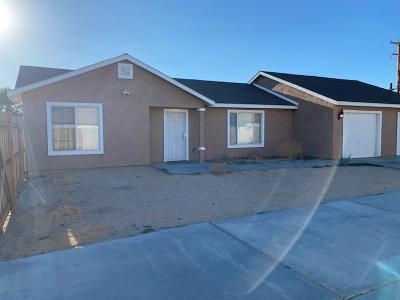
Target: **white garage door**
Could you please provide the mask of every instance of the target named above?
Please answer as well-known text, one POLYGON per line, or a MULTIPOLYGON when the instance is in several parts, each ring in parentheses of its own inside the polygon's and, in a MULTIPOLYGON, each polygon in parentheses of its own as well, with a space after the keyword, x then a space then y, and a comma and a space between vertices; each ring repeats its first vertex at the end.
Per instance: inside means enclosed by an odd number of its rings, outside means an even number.
POLYGON ((343 126, 343 157, 359 158, 380 156, 381 148, 381 112, 353 111, 344 111, 343 126))

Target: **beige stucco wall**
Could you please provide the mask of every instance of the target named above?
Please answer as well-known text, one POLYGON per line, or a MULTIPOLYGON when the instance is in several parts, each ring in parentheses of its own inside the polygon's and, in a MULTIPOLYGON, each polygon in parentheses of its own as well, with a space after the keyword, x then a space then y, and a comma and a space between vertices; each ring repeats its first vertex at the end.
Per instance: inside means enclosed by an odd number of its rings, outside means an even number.
POLYGON ((261 157, 266 157, 277 156, 278 154, 279 147, 284 143, 292 140, 293 128, 293 120, 294 110, 286 110, 270 109, 264 110, 265 114, 264 123, 264 147, 260 148, 251 148, 229 149, 227 146, 227 113, 228 109, 222 108, 207 108, 205 115, 205 122, 206 126, 205 133, 205 144, 206 148, 205 157, 208 160, 212 160, 221 159, 225 157, 243 157, 250 156, 255 154, 261 157))
POLYGON ((299 103, 299 107, 295 113, 293 122, 294 126, 293 134, 294 136, 294 140, 300 144, 303 148, 305 156, 324 158, 333 158, 333 152, 334 118, 334 106, 318 98, 273 80, 261 76, 258 77, 254 83, 261 85, 282 94, 299 103))
MULTIPOLYGON (((117 79, 117 63, 84 74, 33 90, 22 95, 24 115, 28 165, 31 171, 40 170, 103 167, 148 164, 151 160, 150 143, 150 107, 189 108, 203 107, 204 103, 188 93, 145 70, 138 66, 134 66, 134 80, 117 79), (46 102, 65 102, 90 102, 103 104, 104 150, 104 155, 87 155, 47 156, 47 139, 46 102), (124 96, 120 93, 126 88, 132 93, 128 96, 124 96)), ((191 123, 191 130, 195 130, 191 123)))

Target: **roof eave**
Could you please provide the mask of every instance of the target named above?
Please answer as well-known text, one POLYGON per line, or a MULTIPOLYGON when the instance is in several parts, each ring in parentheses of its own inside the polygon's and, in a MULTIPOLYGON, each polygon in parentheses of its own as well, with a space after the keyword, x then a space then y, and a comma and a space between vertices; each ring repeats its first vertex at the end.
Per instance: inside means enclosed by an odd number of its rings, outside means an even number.
POLYGON ((234 108, 253 109, 287 109, 294 110, 298 108, 297 106, 293 105, 273 105, 253 104, 244 104, 224 103, 217 103, 211 107, 218 108, 234 108))
POLYGON ((346 106, 365 107, 372 107, 391 108, 400 108, 400 104, 381 103, 376 102, 372 103, 366 102, 361 102, 343 101, 337 101, 337 106, 346 106))

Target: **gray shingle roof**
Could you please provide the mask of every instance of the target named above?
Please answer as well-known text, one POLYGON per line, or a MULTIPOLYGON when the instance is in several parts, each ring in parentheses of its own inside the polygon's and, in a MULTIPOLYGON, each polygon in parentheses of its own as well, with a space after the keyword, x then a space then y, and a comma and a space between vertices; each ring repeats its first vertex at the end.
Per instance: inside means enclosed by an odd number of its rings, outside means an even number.
MULTIPOLYGON (((294 106, 293 104, 278 97, 251 85, 244 83, 221 82, 189 79, 181 79, 173 78, 188 87, 213 100, 217 103, 234 104, 276 105, 294 106)), ((56 76, 72 71, 73 70, 30 66, 21 66, 19 72, 15 88, 17 88, 37 82, 56 76)))
POLYGON ((21 65, 19 71, 16 83, 15 88, 17 88, 37 82, 56 76, 72 71, 68 69, 50 68, 33 66, 29 66, 21 65))
POLYGON ((313 76, 292 74, 263 71, 263 72, 279 78, 322 95, 338 101, 360 102, 388 104, 400 104, 400 95, 392 91, 376 86, 355 80, 342 79, 332 78, 313 76))
POLYGON ((295 105, 279 97, 265 91, 250 84, 244 83, 223 82, 217 81, 212 81, 188 79, 174 78, 174 79, 188 87, 211 99, 220 104, 242 104, 265 105, 270 105, 295 106, 295 105))

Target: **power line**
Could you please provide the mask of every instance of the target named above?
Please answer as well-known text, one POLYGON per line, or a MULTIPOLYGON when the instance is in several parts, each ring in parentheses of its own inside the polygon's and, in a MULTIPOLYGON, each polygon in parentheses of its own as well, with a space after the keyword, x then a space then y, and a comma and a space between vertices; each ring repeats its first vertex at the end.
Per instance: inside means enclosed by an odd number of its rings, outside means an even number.
MULTIPOLYGON (((392 41, 389 43, 396 45, 397 45, 397 53, 393 53, 392 55, 397 56, 397 84, 396 89, 397 93, 400 93, 400 41, 392 41)), ((392 85, 390 86, 391 90, 393 90, 392 85)))

